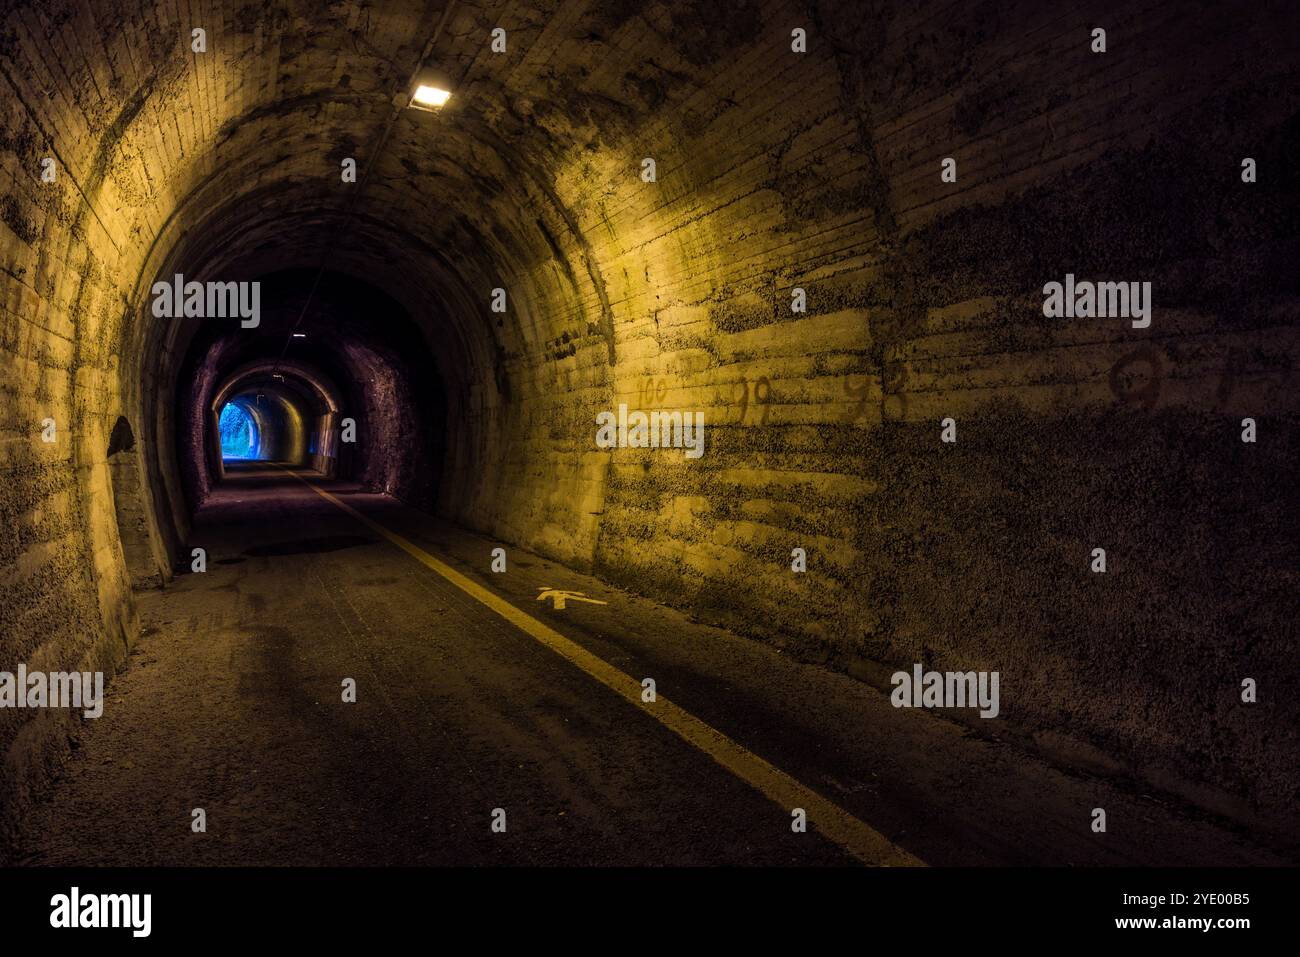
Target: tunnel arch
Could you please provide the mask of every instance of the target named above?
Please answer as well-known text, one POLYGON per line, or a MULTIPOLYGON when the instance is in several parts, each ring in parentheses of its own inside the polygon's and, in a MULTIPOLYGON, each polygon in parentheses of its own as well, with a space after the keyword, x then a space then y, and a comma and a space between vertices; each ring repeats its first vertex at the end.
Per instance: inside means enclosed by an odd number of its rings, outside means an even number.
POLYGON ((343 273, 284 268, 260 277, 262 313, 258 327, 246 330, 236 323, 191 322, 178 380, 186 384, 169 399, 159 394, 163 419, 174 419, 180 465, 179 482, 163 483, 170 510, 183 519, 224 475, 217 440, 220 405, 238 389, 256 387, 288 398, 306 423, 307 445, 316 444, 310 463, 323 474, 356 480, 364 487, 435 507, 441 471, 447 400, 439 364, 423 331, 401 305, 372 284, 343 273), (340 423, 352 420, 355 442, 341 440, 340 423))
POLYGON ((309 443, 304 421, 307 417, 299 403, 299 397, 272 384, 237 390, 224 404, 214 406, 213 411, 217 418, 216 447, 213 451, 213 459, 221 465, 220 473, 215 477, 218 482, 223 477, 233 461, 267 462, 290 467, 301 467, 305 464, 309 443), (220 420, 231 412, 245 431, 245 436, 235 438, 231 449, 238 449, 243 438, 243 454, 228 453, 226 427, 220 420))
MULTIPOLYGON (((157 226, 138 271, 124 333, 137 368, 123 371, 124 397, 150 433, 149 488, 166 489, 174 455, 167 409, 188 334, 183 323, 161 328, 148 314, 148 288, 160 276, 233 278, 265 269, 312 267, 325 260, 326 237, 345 230, 356 239, 330 255, 330 269, 373 278, 403 303, 426 331, 447 385, 448 421, 469 423, 464 430, 448 430, 447 471, 459 480, 443 484, 439 508, 477 527, 498 529, 588 565, 592 560, 599 509, 590 500, 604 469, 573 451, 568 455, 566 491, 550 496, 536 523, 518 525, 508 515, 534 506, 527 492, 497 478, 527 457, 547 454, 541 443, 514 449, 508 437, 528 428, 522 402, 557 392, 583 396, 581 411, 562 413, 576 424, 609 405, 619 386, 613 308, 631 295, 645 303, 648 282, 619 294, 608 277, 650 272, 616 264, 632 248, 598 252, 590 228, 609 214, 588 202, 589 180, 625 181, 612 205, 637 222, 655 223, 661 190, 644 190, 634 173, 644 151, 656 151, 663 169, 679 172, 669 197, 709 181, 710 174, 693 177, 674 124, 655 126, 649 142, 634 143, 646 105, 685 104, 703 88, 706 58, 666 45, 657 61, 673 72, 629 86, 617 74, 589 75, 585 66, 545 80, 546 98, 504 84, 450 39, 482 27, 473 10, 448 3, 435 19, 386 9, 382 31, 388 36, 420 36, 445 15, 447 26, 427 51, 459 88, 450 105, 437 115, 392 110, 390 83, 403 74, 393 59, 354 63, 347 89, 337 89, 309 69, 296 81, 302 91, 276 104, 231 102, 167 170, 175 187, 165 193, 150 185, 131 191, 157 226), (331 165, 347 154, 374 170, 363 201, 352 208, 346 190, 321 191, 331 165), (497 287, 508 289, 510 308, 504 317, 487 314, 487 299, 497 287), (328 142, 319 124, 295 122, 297 111, 330 117, 328 142), (392 134, 379 156, 365 155, 390 118, 392 134), (570 118, 555 110, 555 103, 578 105, 570 118), (569 86, 592 95, 560 93, 569 86)), ((675 269, 691 269, 705 297, 719 244, 711 230, 665 222, 643 234, 687 232, 675 269)), ((611 51, 640 35, 628 18, 590 9, 574 22, 611 51)), ((182 495, 154 496, 160 535, 172 546, 183 539, 189 519, 182 495)), ((118 124, 123 132, 100 151, 109 157, 130 152, 129 131, 159 107, 149 100, 118 124)), ((521 49, 545 35, 549 15, 535 10, 510 29, 521 49)), ((757 40, 763 15, 745 3, 746 35, 757 40)), ((185 67, 167 60, 157 76, 164 83, 185 67)), ((200 72, 220 90, 227 83, 220 74, 200 72)), ((821 83, 834 82, 834 71, 818 66, 821 83)), ((115 184, 120 172, 110 163, 104 179, 115 184)))
MULTIPOLYGON (((965 484, 972 474, 1022 495, 1012 506, 1074 549, 1078 532, 1001 477, 1019 453, 1010 447, 961 472, 938 471, 925 456, 927 429, 942 415, 968 416, 999 436, 1039 436, 1081 410, 1126 416, 1159 411, 1164 434, 1213 435, 1222 414, 1294 407, 1268 375, 1294 366, 1294 183, 1284 178, 1227 190, 1224 157, 1258 156, 1261 170, 1291 168, 1296 50, 1263 16, 1197 13, 1094 59, 1069 39, 1090 29, 1085 9, 1022 3, 1023 35, 987 30, 981 5, 752 2, 461 4, 376 2, 306 8, 232 0, 191 8, 56 0, 3 10, 0 148, 13 175, 0 215, 7 292, 5 426, 18 437, 50 415, 63 437, 54 448, 14 441, 5 504, 17 527, 4 558, 19 585, 6 646, 111 662, 129 642, 134 570, 113 504, 131 497, 158 580, 181 558, 203 482, 185 475, 187 418, 244 354, 237 329, 153 316, 150 289, 163 276, 255 282, 295 273, 273 326, 284 334, 304 311, 302 274, 371 287, 411 333, 396 344, 367 340, 340 363, 342 411, 377 420, 361 385, 413 357, 400 379, 438 427, 395 422, 392 433, 430 437, 400 469, 357 450, 356 481, 429 507, 449 519, 830 661, 905 655, 926 635, 944 635, 941 653, 964 667, 989 658, 1008 611, 1035 583, 994 571, 989 549, 915 488, 928 481, 983 518, 1008 505, 965 484), (1182 357, 1151 411, 1116 396, 1105 374, 1133 348, 1122 330, 1047 327, 1033 303, 1046 278, 1136 265, 1153 276, 1174 317, 1157 346, 1182 357), (623 403, 705 410, 710 450, 700 464, 592 447, 593 416, 623 403), (394 109, 423 52, 452 79, 453 98, 437 115, 394 109), (987 583, 990 598, 973 610, 947 584, 953 567, 987 583), (1249 355, 1243 384, 1224 397, 1218 368, 1230 349, 1249 355), (810 543, 827 557, 796 580, 778 558, 810 543), (135 426, 136 451, 105 455, 121 417, 135 426), (1258 69, 1239 71, 1204 36, 1251 53, 1258 69), (196 18, 208 18, 209 53, 196 55, 186 43, 196 18), (344 158, 372 171, 363 191, 339 178, 344 158), (808 23, 812 54, 791 55, 790 27, 808 23), (510 32, 510 53, 491 57, 486 38, 498 24, 510 32), (910 541, 930 542, 934 561, 897 562, 910 541), (943 184, 936 171, 945 156, 960 158, 961 183, 943 184), (1064 75, 1087 77, 1087 95, 1070 96, 1064 75), (509 294, 506 314, 488 308, 495 287, 509 294), (637 175, 645 157, 657 160, 655 184, 637 175), (807 291, 807 312, 791 310, 791 289, 807 291), (40 179, 41 159, 56 159, 55 182, 40 179)), ((1141 752, 1128 729, 1173 711, 1155 690, 1114 726, 1042 694, 1024 705, 1044 725, 1109 736, 1141 752)), ((1090 702, 1114 675, 1074 672, 1065 637, 1019 644, 1018 661, 1064 678, 1074 699, 1090 702)), ((1143 490, 1057 477, 1053 499, 1146 501, 1143 490)), ((1090 644, 1088 601, 1074 595, 1073 616, 1042 616, 1032 624, 1090 644)), ((1254 755, 1249 766, 1266 799, 1289 786, 1254 755)), ((1160 569, 1167 556, 1137 528, 1119 530, 1160 569)), ((1052 446, 1063 473, 1093 474, 1069 444, 1052 446)), ((1240 567, 1234 578, 1273 588, 1273 570, 1240 567)), ((1207 617, 1181 602, 1189 635, 1207 617)), ((1111 460, 1113 479, 1143 472, 1111 460)))
POLYGON ((205 488, 224 475, 226 457, 219 448, 220 419, 225 406, 241 402, 257 423, 257 427, 267 443, 255 458, 262 461, 275 461, 298 467, 309 465, 327 478, 338 474, 338 431, 342 399, 337 386, 321 371, 298 359, 271 360, 263 359, 245 363, 227 373, 215 388, 207 405, 206 428, 201 444, 206 454, 193 460, 208 464, 208 474, 201 477, 205 488), (288 437, 276 435, 291 422, 301 422, 300 435, 288 437), (282 412, 275 418, 271 408, 263 410, 258 400, 267 396, 282 412), (218 424, 213 431, 214 415, 218 424))

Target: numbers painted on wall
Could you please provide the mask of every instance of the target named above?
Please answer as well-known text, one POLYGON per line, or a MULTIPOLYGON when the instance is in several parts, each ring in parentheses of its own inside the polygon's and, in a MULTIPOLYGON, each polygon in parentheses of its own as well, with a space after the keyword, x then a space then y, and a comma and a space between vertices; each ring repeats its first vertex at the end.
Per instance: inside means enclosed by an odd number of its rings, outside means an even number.
POLYGON ((638 408, 643 409, 651 408, 662 404, 667 395, 669 387, 666 378, 648 377, 638 385, 638 408))
POLYGON ((907 364, 901 359, 891 359, 884 363, 881 374, 882 406, 882 420, 900 422, 907 418, 908 402, 904 388, 908 382, 909 376, 907 364))
POLYGON ((861 386, 853 385, 851 376, 846 376, 843 381, 845 393, 852 399, 856 400, 855 404, 847 410, 846 419, 850 422, 855 422, 860 419, 868 416, 868 405, 871 393, 871 381, 869 376, 864 376, 861 386))
POLYGON ((756 407, 754 417, 759 425, 767 425, 772 395, 771 383, 766 377, 760 377, 751 384, 743 375, 733 386, 733 402, 739 403, 739 416, 736 424, 744 425, 751 403, 761 408, 761 412, 756 407), (735 395, 735 389, 739 389, 739 396, 735 395))
MULTIPOLYGON (((1111 391, 1121 403, 1138 404, 1148 411, 1154 408, 1162 392, 1162 385, 1166 378, 1164 361, 1170 357, 1153 345, 1145 345, 1122 356, 1111 368, 1109 378, 1111 391)), ((1233 346, 1228 349, 1219 372, 1214 397, 1219 408, 1225 406, 1242 384, 1249 354, 1248 350, 1239 346, 1233 346)))
POLYGON ((1112 367, 1109 374, 1109 382, 1112 393, 1123 403, 1141 405, 1147 412, 1153 409, 1160 395, 1163 369, 1159 352, 1153 346, 1145 345, 1120 358, 1112 367))

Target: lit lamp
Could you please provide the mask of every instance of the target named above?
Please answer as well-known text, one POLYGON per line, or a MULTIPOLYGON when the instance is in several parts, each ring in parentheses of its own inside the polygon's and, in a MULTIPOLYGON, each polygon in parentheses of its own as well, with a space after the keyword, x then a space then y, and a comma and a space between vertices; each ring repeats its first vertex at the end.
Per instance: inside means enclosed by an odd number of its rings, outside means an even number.
POLYGON ((445 78, 433 71, 423 69, 416 78, 408 105, 413 108, 428 112, 435 112, 446 104, 451 97, 450 84, 445 78))
POLYGON ((415 108, 426 110, 431 112, 444 105, 449 100, 451 95, 449 91, 431 85, 419 85, 413 94, 410 105, 415 108))

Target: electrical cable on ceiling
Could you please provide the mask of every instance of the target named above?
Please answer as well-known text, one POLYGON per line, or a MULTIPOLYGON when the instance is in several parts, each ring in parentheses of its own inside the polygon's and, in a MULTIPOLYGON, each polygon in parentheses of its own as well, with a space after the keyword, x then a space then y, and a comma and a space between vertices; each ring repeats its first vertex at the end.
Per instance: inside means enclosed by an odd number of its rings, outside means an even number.
MULTIPOLYGON (((355 203, 363 191, 370 172, 387 142, 396 119, 406 107, 405 103, 397 104, 396 97, 392 110, 368 158, 354 189, 350 191, 343 208, 342 227, 346 226, 352 215, 355 203)), ((327 266, 332 247, 327 245, 321 256, 321 260, 303 306, 289 333, 272 370, 272 375, 278 372, 291 341, 304 320, 327 266)), ((448 21, 456 5, 456 0, 449 0, 435 29, 420 54, 415 67, 408 78, 405 89, 407 96, 425 67, 425 63, 448 21)))

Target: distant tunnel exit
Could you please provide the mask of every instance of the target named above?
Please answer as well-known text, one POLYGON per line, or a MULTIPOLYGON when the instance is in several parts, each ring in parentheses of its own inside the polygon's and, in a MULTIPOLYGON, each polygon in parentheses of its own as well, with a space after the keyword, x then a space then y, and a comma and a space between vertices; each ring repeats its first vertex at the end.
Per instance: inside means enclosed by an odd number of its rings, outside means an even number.
POLYGON ((220 412, 219 425, 222 458, 229 461, 256 460, 261 458, 261 435, 254 415, 247 405, 247 400, 240 398, 227 402, 220 412))

